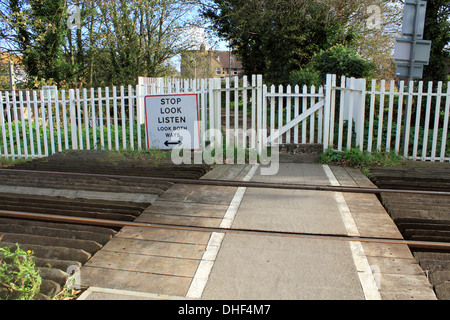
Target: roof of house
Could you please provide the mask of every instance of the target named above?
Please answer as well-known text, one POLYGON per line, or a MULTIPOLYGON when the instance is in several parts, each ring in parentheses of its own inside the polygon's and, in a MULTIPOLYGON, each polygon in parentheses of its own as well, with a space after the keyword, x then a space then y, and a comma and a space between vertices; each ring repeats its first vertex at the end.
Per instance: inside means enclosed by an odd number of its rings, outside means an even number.
POLYGON ((20 60, 16 55, 10 54, 6 52, 0 52, 0 63, 8 63, 8 61, 10 61, 16 64, 21 62, 20 61, 20 60))
POLYGON ((225 69, 229 69, 230 67, 230 59, 231 61, 231 68, 234 69, 243 69, 242 63, 238 60, 237 56, 233 54, 231 54, 231 60, 230 57, 230 52, 228 51, 209 50, 205 50, 203 47, 201 50, 193 50, 189 52, 205 56, 209 56, 214 59, 225 69))
POLYGON ((231 68, 234 69, 241 69, 243 68, 242 64, 233 53, 230 58, 230 52, 228 51, 212 51, 213 57, 221 64, 223 68, 228 69, 230 68, 230 59, 231 61, 231 68))

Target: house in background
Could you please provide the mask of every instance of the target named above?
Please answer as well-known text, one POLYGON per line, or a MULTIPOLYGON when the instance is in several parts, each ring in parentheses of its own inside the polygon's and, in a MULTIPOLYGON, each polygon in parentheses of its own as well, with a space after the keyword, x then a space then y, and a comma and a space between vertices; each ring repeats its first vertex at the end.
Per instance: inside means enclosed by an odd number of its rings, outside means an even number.
POLYGON ((3 52, 0 52, 0 91, 8 90, 12 92, 16 90, 15 81, 14 64, 18 63, 18 59, 13 56, 3 52))
POLYGON ((243 75, 244 71, 241 63, 236 56, 227 51, 206 50, 203 44, 199 50, 193 50, 183 53, 181 59, 181 78, 222 78, 238 76, 240 79, 243 75))
POLYGON ((4 52, 0 52, 0 91, 11 91, 11 92, 16 90, 16 85, 25 82, 27 79, 27 75, 21 62, 21 57, 11 54, 4 52))

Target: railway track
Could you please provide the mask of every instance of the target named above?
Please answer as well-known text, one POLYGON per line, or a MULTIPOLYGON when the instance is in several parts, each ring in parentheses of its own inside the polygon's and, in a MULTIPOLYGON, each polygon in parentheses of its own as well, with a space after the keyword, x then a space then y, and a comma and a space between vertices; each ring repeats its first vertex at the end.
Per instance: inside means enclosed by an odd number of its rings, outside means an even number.
MULTIPOLYGON (((0 245, 12 247, 17 243, 24 249, 33 251, 44 279, 44 294, 51 296, 62 287, 70 275, 70 271, 80 267, 108 242, 123 226, 134 226, 164 229, 191 230, 209 232, 264 233, 282 237, 314 238, 320 237, 338 241, 352 241, 382 243, 400 243, 407 244, 412 248, 422 267, 429 271, 430 279, 439 279, 439 284, 433 283, 437 293, 445 293, 438 298, 446 299, 445 292, 447 280, 441 281, 450 269, 450 262, 441 258, 450 255, 450 242, 448 237, 448 226, 444 223, 428 220, 427 226, 437 225, 442 229, 440 233, 433 232, 423 233, 424 221, 407 220, 402 226, 402 221, 392 216, 405 236, 405 241, 380 238, 359 238, 250 230, 210 228, 190 226, 138 223, 134 222, 135 218, 150 205, 152 201, 128 201, 111 198, 107 199, 70 197, 61 192, 57 195, 27 194, 0 192, 0 235, 4 235, 0 245), (422 231, 410 236, 413 223, 422 227, 422 231), (434 263, 437 255, 440 259, 439 270, 434 263)), ((243 182, 197 180, 207 172, 208 166, 190 166, 173 168, 169 163, 156 167, 143 161, 107 161, 102 154, 93 156, 90 152, 85 158, 78 155, 70 157, 59 155, 49 159, 43 159, 25 163, 0 171, 0 177, 5 177, 3 184, 10 188, 40 188, 56 190, 89 190, 95 193, 108 193, 117 195, 124 193, 143 193, 160 195, 172 185, 178 182, 196 184, 241 186, 259 188, 284 188, 326 191, 363 192, 379 194, 387 209, 391 211, 395 201, 388 205, 389 197, 401 202, 427 198, 448 209, 449 190, 443 188, 430 193, 429 185, 421 190, 411 187, 404 188, 404 192, 395 192, 395 185, 378 185, 381 189, 370 189, 366 190, 334 187, 243 183, 243 182), (82 162, 90 161, 89 170, 82 162)))
MULTIPOLYGON (((94 176, 75 176, 46 173, 42 170, 51 170, 61 173, 65 172, 121 174, 129 176, 168 177, 198 179, 207 172, 209 166, 173 166, 170 162, 147 159, 127 159, 111 157, 109 153, 93 151, 67 155, 61 154, 47 158, 21 163, 10 168, 22 170, 14 172, 0 171, 0 211, 9 212, 20 212, 64 217, 69 220, 60 223, 52 219, 42 220, 30 218, 20 218, 16 215, 8 216, 0 215, 0 246, 14 249, 18 245, 25 250, 32 250, 43 280, 40 297, 45 299, 58 293, 74 271, 85 263, 99 250, 120 230, 120 226, 89 225, 70 220, 70 218, 77 218, 118 221, 123 223, 133 221, 160 195, 174 184, 169 182, 142 181, 133 179, 116 179, 94 176), (35 174, 30 174, 28 170, 33 170, 35 174)), ((0 299, 3 294, 0 287, 0 299)))
MULTIPOLYGON (((405 194, 381 193, 378 197, 398 227, 403 236, 407 240, 434 242, 445 242, 450 243, 450 196, 441 196, 422 194, 405 194)), ((380 168, 372 169, 370 175, 371 180, 380 188, 389 188, 407 190, 411 189, 433 191, 450 191, 450 167, 441 166, 437 168, 422 167, 388 168, 380 168)), ((450 252, 446 250, 425 247, 420 249, 416 248, 411 248, 416 259, 424 271, 428 274, 428 278, 434 289, 438 298, 442 300, 450 300, 450 252)))

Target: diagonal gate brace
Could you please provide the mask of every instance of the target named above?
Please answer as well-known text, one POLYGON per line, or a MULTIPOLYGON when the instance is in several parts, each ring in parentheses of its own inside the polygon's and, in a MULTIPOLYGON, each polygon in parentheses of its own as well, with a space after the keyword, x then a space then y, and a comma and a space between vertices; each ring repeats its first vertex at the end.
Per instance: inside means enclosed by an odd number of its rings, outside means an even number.
POLYGON ((276 131, 267 139, 267 143, 271 143, 277 139, 282 135, 288 131, 313 114, 321 108, 324 107, 324 100, 321 100, 312 107, 295 118, 287 124, 280 129, 276 131))

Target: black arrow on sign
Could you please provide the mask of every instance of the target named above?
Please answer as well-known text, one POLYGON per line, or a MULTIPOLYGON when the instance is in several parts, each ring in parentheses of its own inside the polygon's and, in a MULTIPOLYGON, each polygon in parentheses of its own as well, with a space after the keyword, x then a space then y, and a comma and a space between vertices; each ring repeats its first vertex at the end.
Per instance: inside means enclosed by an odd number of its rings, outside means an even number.
POLYGON ((168 148, 169 145, 181 145, 182 143, 182 141, 174 142, 172 142, 166 141, 165 144, 168 148))

